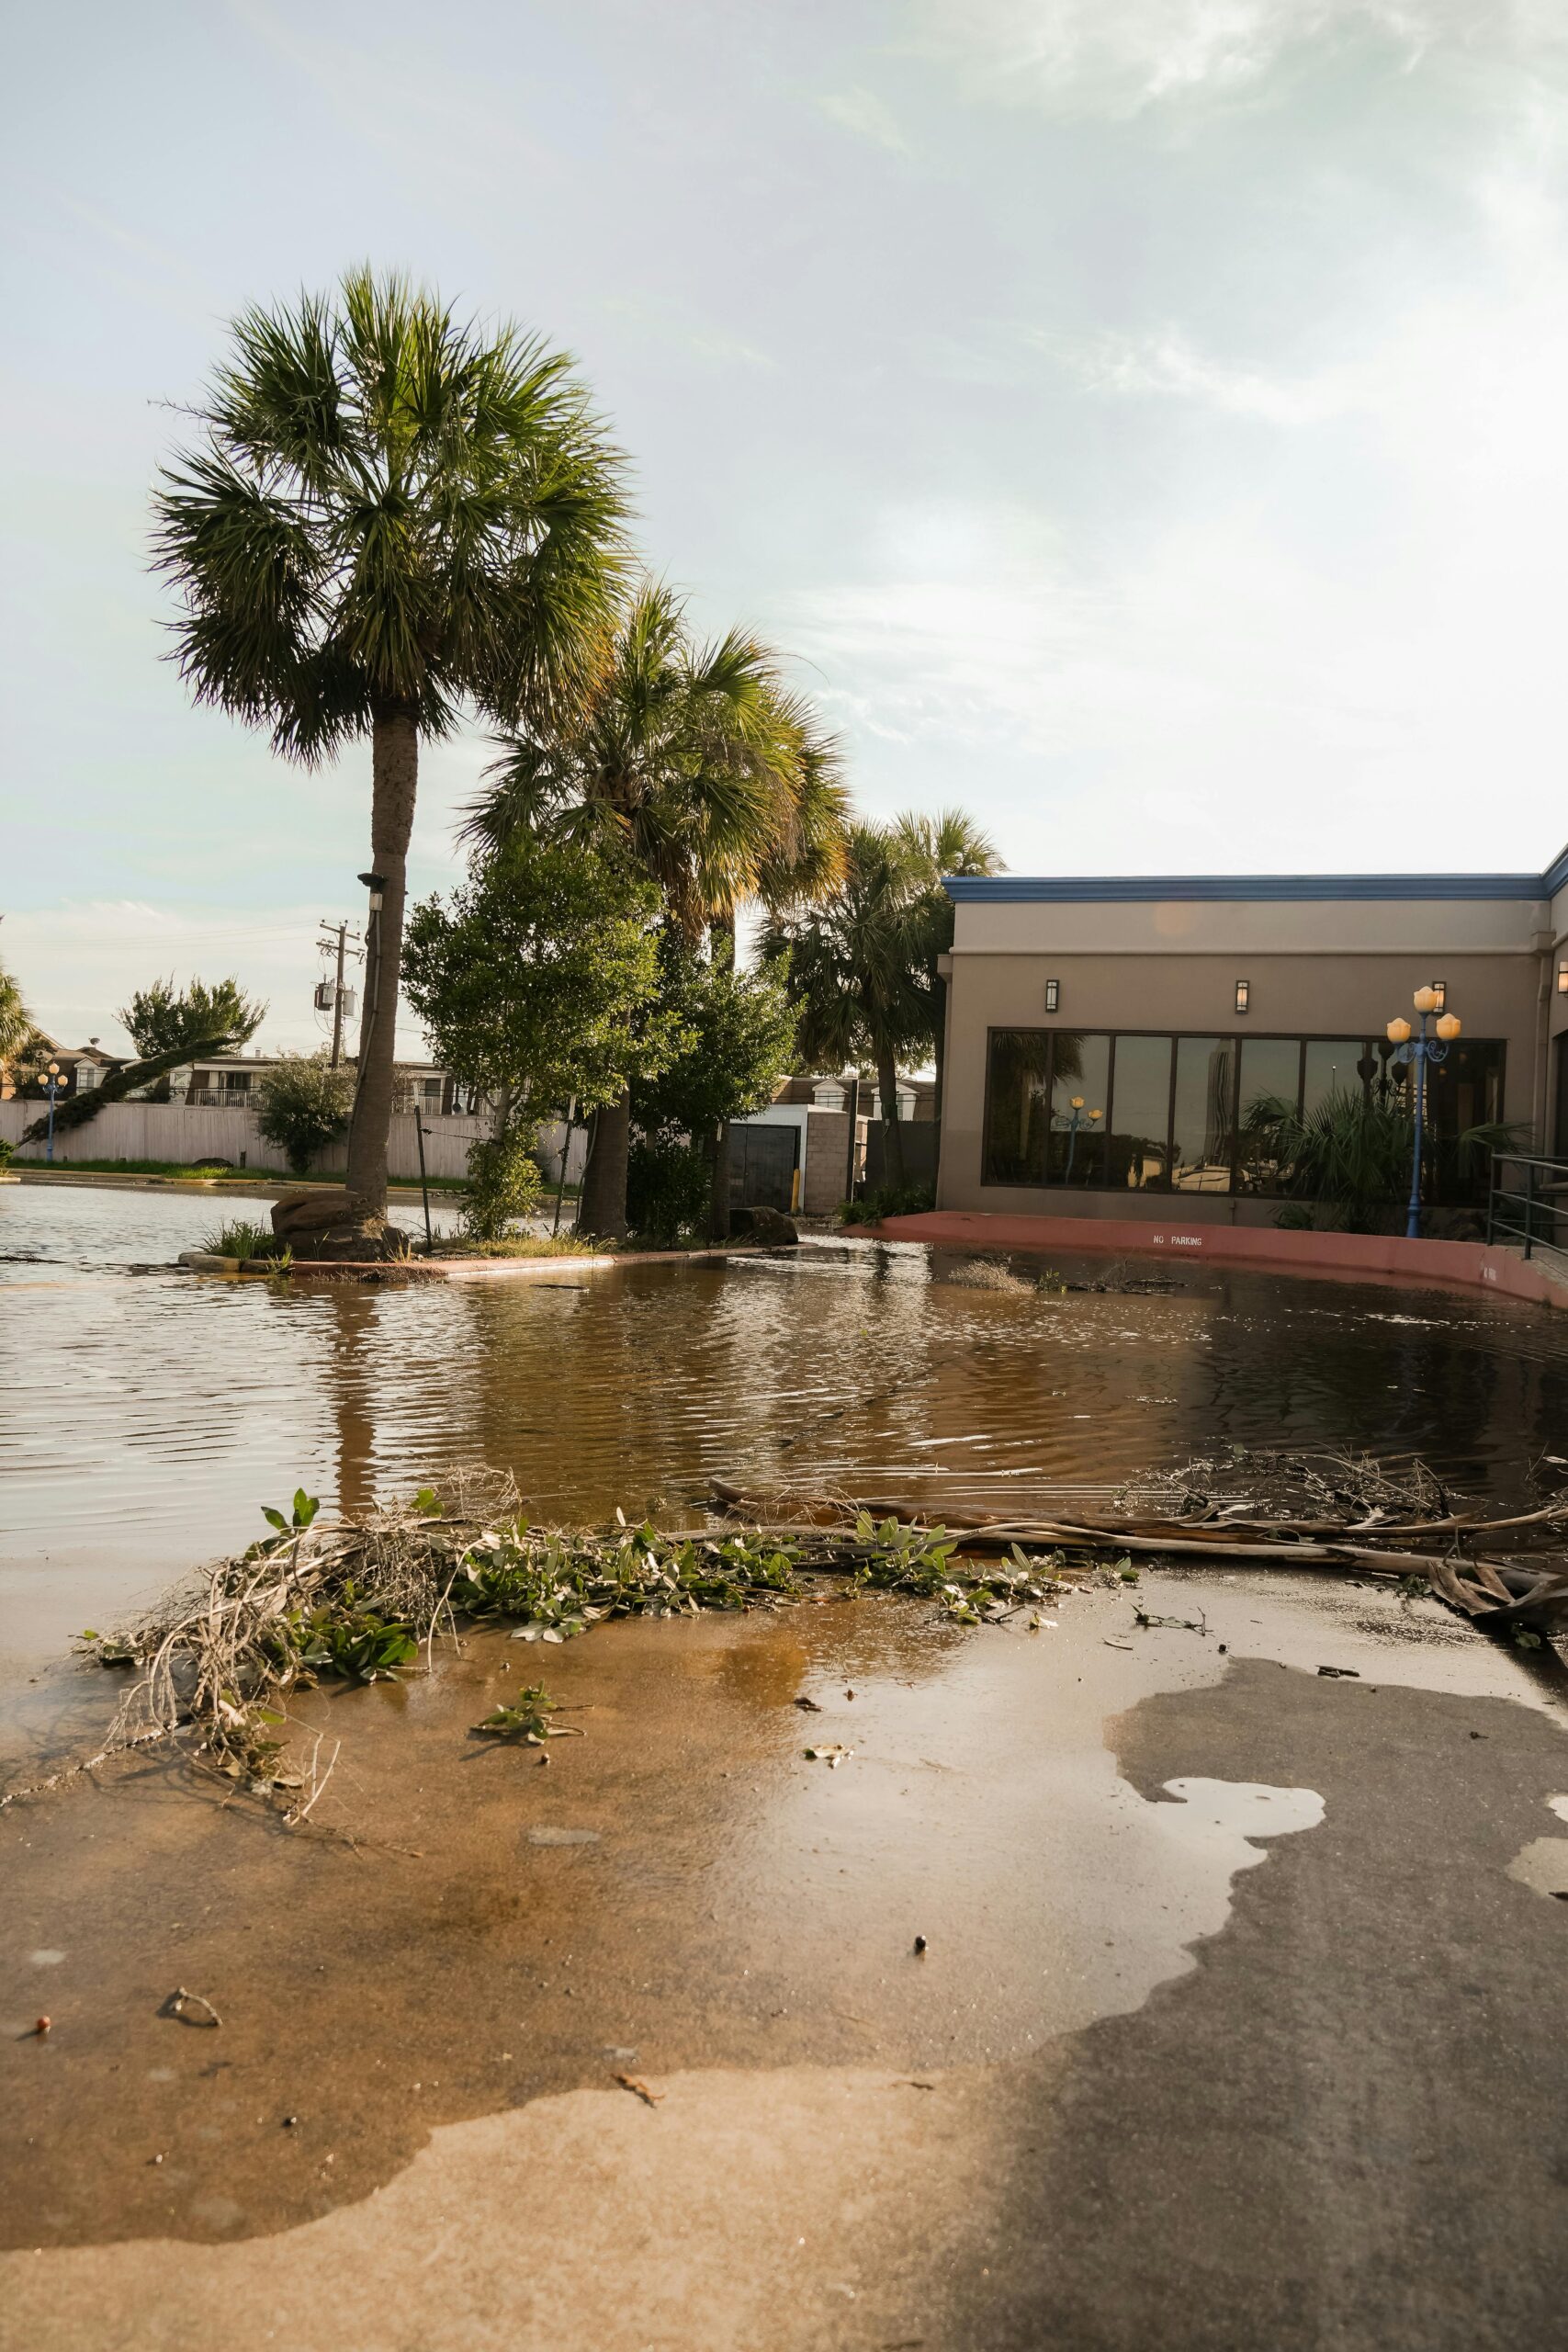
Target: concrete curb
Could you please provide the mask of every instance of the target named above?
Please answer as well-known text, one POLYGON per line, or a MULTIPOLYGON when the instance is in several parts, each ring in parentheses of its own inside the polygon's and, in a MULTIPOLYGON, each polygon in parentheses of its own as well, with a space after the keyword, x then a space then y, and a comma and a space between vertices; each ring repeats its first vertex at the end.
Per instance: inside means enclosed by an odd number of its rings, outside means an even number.
POLYGON ((495 1259, 480 1257, 435 1260, 412 1259, 367 1261, 294 1261, 291 1271, 294 1277, 351 1279, 374 1283, 394 1277, 427 1282, 526 1278, 578 1271, 599 1271, 649 1264, 719 1264, 738 1255, 762 1254, 761 1245, 740 1244, 697 1250, 645 1251, 495 1259))
POLYGON ((942 1246, 1028 1250, 1067 1250, 1111 1257, 1137 1251, 1172 1261, 1191 1259, 1309 1274, 1384 1277, 1413 1283, 1438 1282, 1568 1309, 1568 1283, 1554 1279, 1536 1261, 1497 1246, 1371 1235, 1302 1232, 1157 1220, 1109 1219, 937 1211, 888 1218, 880 1225, 842 1227, 847 1235, 942 1246))

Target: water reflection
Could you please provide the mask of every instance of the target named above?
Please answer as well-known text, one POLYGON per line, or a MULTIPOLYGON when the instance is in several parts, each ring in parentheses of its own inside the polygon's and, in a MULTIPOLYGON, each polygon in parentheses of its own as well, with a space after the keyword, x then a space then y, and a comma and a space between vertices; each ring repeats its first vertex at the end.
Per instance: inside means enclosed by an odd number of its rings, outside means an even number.
POLYGON ((933 1499, 945 1510, 1094 1496, 1228 1442, 1427 1451, 1461 1483, 1512 1499, 1539 1453, 1556 1451, 1568 1397, 1568 1333, 1551 1314, 1465 1296, 1182 1267, 1179 1286, 1143 1296, 1042 1291, 1028 1261, 1012 1272, 912 1250, 842 1245, 719 1269, 658 1266, 469 1286, 293 1289, 129 1274, 128 1261, 168 1259, 190 1236, 188 1199, 20 1188, 0 1193, 0 1479, 11 1563, 65 1577, 83 1566, 164 1576, 257 1532, 257 1506, 305 1486, 350 1507, 470 1462, 511 1468, 536 1513, 601 1518, 615 1508, 688 1512, 713 1476, 933 1499))

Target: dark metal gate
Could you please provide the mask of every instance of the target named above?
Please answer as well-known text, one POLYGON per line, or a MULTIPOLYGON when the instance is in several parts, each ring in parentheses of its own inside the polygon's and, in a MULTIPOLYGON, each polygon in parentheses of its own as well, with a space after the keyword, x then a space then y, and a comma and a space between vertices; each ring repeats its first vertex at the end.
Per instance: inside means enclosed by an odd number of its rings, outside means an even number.
POLYGON ((788 1214, 793 1204, 795 1172, 798 1164, 800 1133, 795 1125, 757 1125, 737 1123, 731 1126, 729 1139, 729 1196, 731 1208, 766 1206, 788 1214))

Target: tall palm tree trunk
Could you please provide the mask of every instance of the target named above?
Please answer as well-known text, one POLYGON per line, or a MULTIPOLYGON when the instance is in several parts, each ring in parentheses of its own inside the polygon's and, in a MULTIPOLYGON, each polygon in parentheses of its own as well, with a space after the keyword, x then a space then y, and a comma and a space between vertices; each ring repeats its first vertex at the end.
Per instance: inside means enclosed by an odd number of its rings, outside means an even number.
POLYGON ((938 974, 934 984, 935 1015, 933 1029, 933 1117, 935 1125, 932 1176, 933 1203, 940 1184, 948 1004, 949 990, 946 980, 938 974))
POLYGON ((891 1052, 884 1050, 877 1055, 877 1075, 884 1137, 884 1182, 901 1187, 905 1182, 904 1157, 898 1112, 896 1059, 891 1052))
POLYGON ((376 711, 372 739, 372 870, 382 878, 382 906, 371 920, 371 952, 367 958, 356 1086, 347 1148, 346 1187, 363 1202, 367 1216, 384 1216, 388 1189, 389 1127, 393 1099, 396 1024, 406 891, 406 858, 417 796, 418 729, 408 713, 390 707, 376 711))
POLYGON ((627 1230, 627 1182, 630 1132, 630 1096, 627 1089, 617 1102, 601 1107, 595 1115, 588 1161, 581 1182, 578 1229, 584 1234, 608 1238, 624 1238, 627 1230))
MULTIPOLYGON (((730 1121, 727 1118, 717 1123, 715 1134, 704 1142, 709 1163, 709 1201, 706 1238, 716 1244, 728 1240, 730 1234, 730 1121)), ((710 943, 714 965, 733 970, 735 962, 736 933, 734 910, 717 911, 710 918, 710 943)))

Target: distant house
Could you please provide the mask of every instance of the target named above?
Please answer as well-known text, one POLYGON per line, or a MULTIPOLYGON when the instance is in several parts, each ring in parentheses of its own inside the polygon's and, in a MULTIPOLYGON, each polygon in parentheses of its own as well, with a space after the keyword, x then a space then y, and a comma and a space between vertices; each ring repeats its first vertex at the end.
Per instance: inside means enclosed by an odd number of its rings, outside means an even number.
MULTIPOLYGON (((263 1076, 276 1066, 280 1057, 255 1052, 249 1055, 204 1057, 186 1069, 173 1073, 177 1096, 192 1105, 211 1108, 247 1109, 263 1076)), ((471 1097, 449 1074, 430 1062, 399 1064, 394 1080, 394 1111, 410 1112, 417 1108, 425 1118, 468 1114, 474 1106, 471 1097)))
POLYGON ((0 1101, 18 1095, 42 1100, 45 1093, 45 1074, 51 1059, 58 1063, 57 1099, 88 1091, 101 1083, 109 1071, 118 1067, 123 1057, 103 1052, 96 1038, 82 1046, 71 1047, 40 1030, 24 1059, 19 1057, 8 1063, 0 1061, 0 1101))

